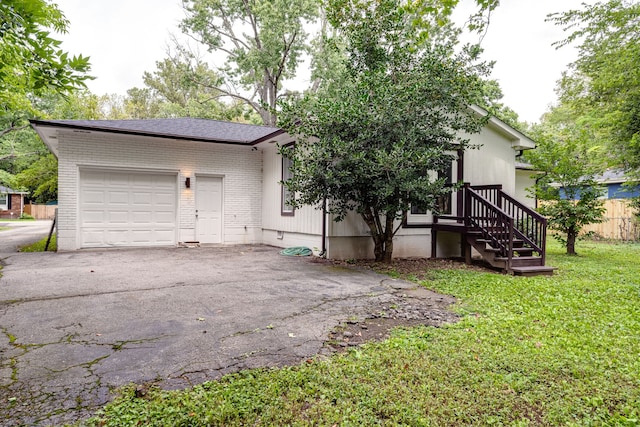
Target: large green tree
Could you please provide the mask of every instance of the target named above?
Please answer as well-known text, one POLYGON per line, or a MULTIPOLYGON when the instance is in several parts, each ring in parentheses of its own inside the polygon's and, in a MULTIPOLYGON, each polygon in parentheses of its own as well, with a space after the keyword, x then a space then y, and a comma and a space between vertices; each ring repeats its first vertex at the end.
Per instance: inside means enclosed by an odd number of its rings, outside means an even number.
POLYGON ((585 126, 577 125, 571 111, 567 111, 565 107, 559 106, 544 115, 541 124, 532 127, 531 134, 538 143, 537 148, 527 153, 527 158, 532 164, 535 170, 542 173, 537 175, 534 187, 530 189, 541 203, 537 210, 548 218, 550 228, 556 232, 554 236, 566 247, 567 254, 576 255, 576 241, 583 227, 592 223, 598 223, 604 221, 603 190, 594 177, 604 170, 601 152, 604 148, 594 144, 593 130, 585 126))
POLYGON ((143 73, 144 89, 130 89, 126 102, 127 108, 135 106, 145 106, 148 111, 149 117, 194 117, 227 120, 255 121, 244 102, 234 99, 229 102, 226 95, 217 88, 223 84, 221 76, 209 67, 206 62, 182 48, 178 48, 177 52, 170 52, 164 60, 156 62, 156 71, 143 73))
POLYGON ((225 58, 225 66, 220 68, 225 82, 216 86, 219 91, 247 103, 260 115, 264 124, 276 125, 275 106, 282 93, 284 80, 294 77, 303 53, 307 51, 305 23, 315 21, 318 15, 319 4, 318 0, 183 0, 184 9, 187 14, 181 26, 184 31, 206 46, 219 57, 225 58))
POLYGON ((596 144, 606 144, 609 148, 608 152, 613 155, 611 160, 614 165, 621 165, 633 173, 640 170, 640 2, 633 0, 608 0, 589 5, 583 4, 581 9, 550 15, 550 20, 563 27, 570 35, 557 44, 561 46, 578 43, 578 58, 564 75, 559 84, 560 103, 565 108, 571 109, 577 126, 590 127, 596 144))
POLYGON ((374 243, 375 260, 387 262, 392 258, 394 237, 402 220, 412 205, 421 209, 436 210, 438 197, 450 192, 443 179, 437 179, 436 171, 444 171, 453 159, 452 151, 464 148, 467 142, 461 135, 461 131, 472 133, 480 131, 484 119, 472 112, 469 105, 486 105, 484 76, 489 72, 488 66, 477 61, 477 49, 454 49, 455 38, 424 37, 425 30, 437 31, 426 11, 398 0, 363 1, 330 0, 327 7, 328 19, 344 38, 347 53, 343 76, 318 96, 308 95, 299 101, 284 105, 281 117, 289 132, 299 136, 295 148, 283 148, 282 153, 292 160, 293 177, 284 183, 295 197, 290 203, 295 206, 309 205, 320 206, 327 200, 326 209, 341 221, 351 211, 357 212, 368 226, 374 243))

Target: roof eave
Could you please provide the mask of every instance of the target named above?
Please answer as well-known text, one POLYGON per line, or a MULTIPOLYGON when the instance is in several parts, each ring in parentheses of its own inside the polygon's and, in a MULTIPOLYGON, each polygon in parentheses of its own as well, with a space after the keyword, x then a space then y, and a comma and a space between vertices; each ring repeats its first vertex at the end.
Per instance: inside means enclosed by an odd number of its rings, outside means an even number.
MULTIPOLYGON (((489 126, 503 135, 510 141, 513 149, 518 151, 523 150, 536 149, 536 142, 518 130, 494 116, 491 116, 488 121, 489 126)), ((489 115, 489 112, 479 106, 473 105, 468 108, 470 109, 482 117, 489 115)))
MULTIPOLYGON (((230 140, 187 136, 175 134, 163 133, 114 128, 101 126, 88 126, 66 123, 53 123, 49 121, 37 120, 30 120, 32 126, 44 141, 42 133, 38 131, 38 126, 56 128, 94 132, 100 132, 111 133, 159 138, 164 138, 178 140, 201 142, 215 143, 235 145, 252 146, 263 140, 271 138, 285 132, 281 128, 273 133, 255 140, 230 140)), ((45 140, 45 144, 52 149, 49 143, 45 140)), ((57 156, 57 151, 53 153, 57 156)))

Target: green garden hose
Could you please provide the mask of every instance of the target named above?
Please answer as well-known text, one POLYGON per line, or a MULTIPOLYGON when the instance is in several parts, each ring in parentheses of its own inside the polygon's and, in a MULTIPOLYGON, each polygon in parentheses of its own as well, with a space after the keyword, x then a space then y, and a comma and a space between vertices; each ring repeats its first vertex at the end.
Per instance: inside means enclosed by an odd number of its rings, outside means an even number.
POLYGON ((298 247, 294 247, 283 249, 280 253, 281 255, 290 256, 308 256, 312 255, 312 250, 307 247, 300 246, 298 247))

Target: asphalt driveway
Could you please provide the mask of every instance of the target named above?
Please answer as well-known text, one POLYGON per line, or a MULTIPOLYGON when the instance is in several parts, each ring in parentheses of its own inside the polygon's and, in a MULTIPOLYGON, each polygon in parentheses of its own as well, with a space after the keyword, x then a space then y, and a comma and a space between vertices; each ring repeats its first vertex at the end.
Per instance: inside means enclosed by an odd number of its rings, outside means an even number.
POLYGON ((294 364, 312 356, 329 352, 324 344, 331 329, 349 319, 365 317, 376 307, 406 295, 414 285, 365 271, 341 267, 307 258, 283 257, 276 248, 264 246, 219 247, 79 251, 63 253, 27 253, 3 254, 0 284, 0 397, 0 425, 45 425, 82 419, 112 398, 114 388, 131 382, 142 383, 154 382, 165 388, 182 388, 246 368, 294 364))
POLYGON ((18 248, 38 241, 47 236, 51 228, 52 220, 22 221, 4 221, 0 218, 0 227, 9 229, 0 229, 0 258, 11 253, 17 252, 18 248))

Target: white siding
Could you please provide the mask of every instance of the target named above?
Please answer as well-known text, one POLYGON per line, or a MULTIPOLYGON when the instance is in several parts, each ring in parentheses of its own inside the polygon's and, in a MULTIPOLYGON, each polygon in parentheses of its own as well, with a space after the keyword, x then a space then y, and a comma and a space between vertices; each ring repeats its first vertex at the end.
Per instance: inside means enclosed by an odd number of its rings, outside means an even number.
POLYGON ((79 248, 78 214, 79 167, 99 167, 117 170, 171 172, 178 175, 178 241, 195 241, 195 189, 197 185, 197 174, 219 176, 223 178, 224 196, 223 244, 262 243, 262 225, 261 221, 262 203, 262 152, 249 147, 122 135, 92 132, 59 131, 59 200, 58 247, 62 250, 71 250, 79 248), (184 184, 186 176, 191 178, 191 188, 187 189, 184 184))
POLYGON ((526 206, 535 210, 536 206, 536 200, 527 190, 535 185, 535 180, 532 176, 534 172, 530 170, 526 170, 518 169, 515 176, 515 198, 526 206))
POLYGON ((263 150, 263 175, 262 192, 263 196, 262 213, 262 226, 264 231, 263 238, 264 243, 280 247, 303 246, 322 248, 322 211, 310 206, 304 207, 295 211, 293 216, 281 215, 281 201, 282 157, 277 153, 277 144, 262 144, 263 150))
POLYGON ((483 185, 502 184, 504 191, 508 194, 514 196, 515 192, 515 158, 516 152, 512 147, 510 141, 489 127, 485 127, 479 134, 469 136, 471 145, 480 145, 479 149, 469 149, 465 151, 464 158, 464 180, 474 185, 483 185))

